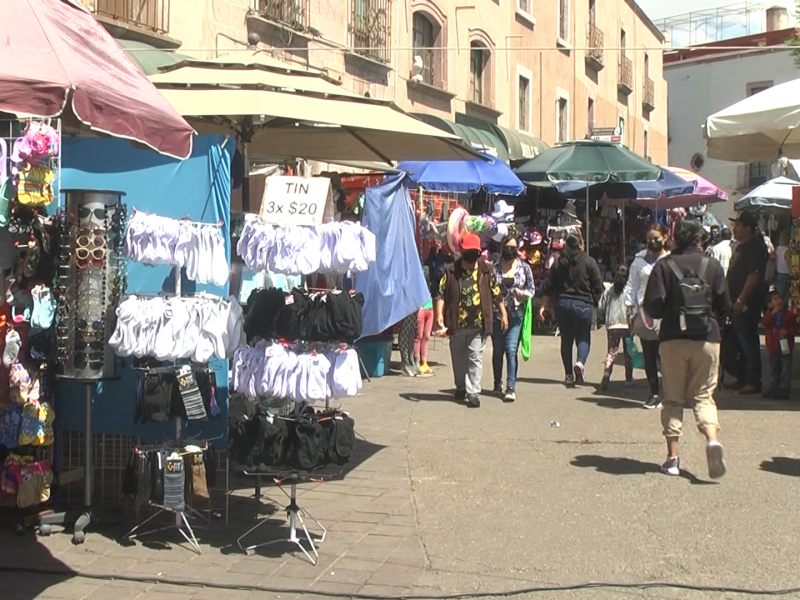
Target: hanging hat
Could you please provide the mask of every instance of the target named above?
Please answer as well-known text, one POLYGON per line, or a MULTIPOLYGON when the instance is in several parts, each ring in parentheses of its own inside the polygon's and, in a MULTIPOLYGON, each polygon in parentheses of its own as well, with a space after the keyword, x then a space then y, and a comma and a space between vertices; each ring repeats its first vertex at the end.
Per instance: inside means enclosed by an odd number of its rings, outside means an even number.
POLYGON ((497 231, 492 237, 493 240, 499 243, 508 235, 508 226, 502 223, 497 225, 497 231))
POLYGON ((505 200, 498 200, 495 204, 494 210, 491 215, 496 219, 501 220, 509 215, 514 214, 514 207, 509 205, 505 200))
POLYGON ((460 242, 462 222, 468 216, 468 212, 464 208, 459 206, 453 212, 449 218, 447 228, 447 242, 449 247, 452 252, 457 253, 461 251, 460 242))

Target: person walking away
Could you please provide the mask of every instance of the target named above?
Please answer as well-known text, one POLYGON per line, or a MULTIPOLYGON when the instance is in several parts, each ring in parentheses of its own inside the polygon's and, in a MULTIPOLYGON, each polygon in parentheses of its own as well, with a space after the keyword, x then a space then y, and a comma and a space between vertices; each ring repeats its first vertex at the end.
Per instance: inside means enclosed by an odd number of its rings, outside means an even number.
POLYGON ((730 228, 726 227, 720 231, 720 239, 717 243, 712 245, 707 249, 706 254, 716 259, 720 264, 724 274, 727 274, 733 250, 732 234, 730 228))
POLYGON ((734 299, 732 323, 735 333, 735 339, 742 356, 742 362, 736 370, 737 382, 731 389, 738 390, 740 394, 756 394, 761 392, 762 382, 762 366, 759 333, 759 325, 762 310, 768 290, 765 275, 768 259, 768 253, 763 237, 757 229, 757 221, 751 212, 743 212, 734 220, 733 233, 737 242, 727 274, 727 279, 730 295, 734 299))
POLYGON ((415 369, 417 376, 431 376, 434 374, 428 363, 428 348, 434 320, 433 309, 433 301, 430 300, 418 311, 416 335, 413 348, 415 365, 415 369))
POLYGON ((624 297, 630 318, 632 335, 638 336, 642 347, 645 372, 649 387, 649 396, 643 407, 647 409, 656 409, 661 407, 659 377, 659 335, 660 321, 647 314, 643 306, 644 297, 649 278, 656 263, 669 254, 667 247, 669 229, 664 224, 654 224, 647 233, 647 248, 636 255, 630 269, 630 275, 624 291, 624 297))
POLYGON ((779 244, 776 249, 776 266, 775 289, 783 298, 784 305, 788 305, 789 293, 791 284, 790 269, 790 250, 789 246, 790 238, 790 230, 787 228, 780 233, 779 244))
POLYGON ((762 324, 765 329, 765 335, 766 345, 770 360, 771 386, 763 395, 767 398, 784 400, 789 399, 792 374, 793 353, 797 328, 797 320, 795 314, 788 309, 782 295, 777 290, 770 293, 768 308, 762 320, 762 324))
POLYGON ((668 475, 680 475, 679 442, 682 432, 684 407, 693 410, 698 429, 706 438, 706 449, 709 475, 713 480, 722 477, 726 471, 723 449, 718 439, 719 425, 717 409, 714 398, 719 373, 720 337, 719 320, 731 310, 731 303, 725 279, 718 261, 702 253, 703 228, 698 221, 684 219, 677 224, 675 238, 677 249, 671 255, 656 263, 649 278, 644 299, 644 307, 648 314, 661 320, 660 335, 660 353, 664 392, 664 401, 661 418, 667 449, 667 458, 661 470, 668 475))
POLYGON ((614 277, 613 284, 604 291, 598 306, 598 310, 604 317, 608 343, 608 351, 604 364, 604 373, 600 388, 603 392, 608 389, 615 360, 621 343, 623 347, 626 382, 631 382, 633 375, 633 363, 625 342, 630 336, 629 322, 625 305, 624 290, 628 281, 628 268, 620 265, 614 277))
POLYGON ((582 240, 572 232, 566 239, 564 248, 556 264, 549 271, 545 281, 543 303, 540 309, 540 317, 543 321, 548 311, 554 310, 561 338, 561 355, 565 373, 565 383, 568 387, 585 383, 585 367, 589 357, 593 316, 593 307, 599 302, 604 290, 601 273, 596 261, 584 251, 582 240), (577 359, 573 364, 573 345, 577 346, 577 359))
POLYGON ((519 257, 518 241, 513 237, 507 237, 501 241, 500 257, 494 267, 495 280, 500 283, 501 298, 508 320, 508 328, 503 332, 500 311, 495 312, 493 335, 493 360, 494 392, 503 397, 504 402, 514 402, 516 398, 516 381, 518 369, 518 356, 526 304, 534 295, 534 282, 530 266, 519 257), (502 383, 504 355, 506 360, 507 370, 506 387, 504 392, 502 383))
POLYGON ((458 401, 466 400, 468 406, 474 408, 480 407, 481 384, 483 368, 483 356, 486 338, 492 334, 494 308, 500 313, 500 330, 506 332, 510 323, 500 296, 500 290, 495 280, 493 268, 480 258, 481 248, 480 238, 476 234, 466 233, 461 238, 462 255, 460 260, 446 267, 440 285, 440 292, 434 305, 437 334, 446 328, 450 338, 449 343, 456 390, 455 396, 458 401))

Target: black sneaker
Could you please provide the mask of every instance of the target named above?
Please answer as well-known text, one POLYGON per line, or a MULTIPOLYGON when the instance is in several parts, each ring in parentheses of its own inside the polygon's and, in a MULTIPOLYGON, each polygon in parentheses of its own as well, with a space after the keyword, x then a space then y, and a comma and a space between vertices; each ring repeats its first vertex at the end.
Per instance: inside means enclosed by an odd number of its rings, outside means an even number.
POLYGON ((503 396, 503 388, 502 384, 498 383, 496 383, 493 388, 493 393, 501 397, 503 396))
POLYGON ((569 388, 574 388, 575 386, 575 380, 573 376, 568 374, 565 378, 565 386, 569 388))
POLYGON ((659 409, 662 405, 659 396, 653 393, 645 403, 644 402, 643 408, 650 410, 659 409))
POLYGON ((467 403, 468 407, 473 408, 478 408, 482 405, 481 404, 480 398, 476 395, 469 395, 467 398, 467 403))
POLYGON ((465 401, 467 397, 466 391, 464 390, 456 390, 456 391, 454 395, 456 401, 461 402, 465 401))
POLYGON ((605 371, 602 379, 600 385, 600 391, 604 391, 608 390, 610 384, 610 380, 611 374, 609 371, 605 371))
POLYGON ((516 396, 515 389, 513 388, 508 388, 505 392, 504 396, 503 397, 503 401, 507 403, 511 403, 516 401, 516 396))

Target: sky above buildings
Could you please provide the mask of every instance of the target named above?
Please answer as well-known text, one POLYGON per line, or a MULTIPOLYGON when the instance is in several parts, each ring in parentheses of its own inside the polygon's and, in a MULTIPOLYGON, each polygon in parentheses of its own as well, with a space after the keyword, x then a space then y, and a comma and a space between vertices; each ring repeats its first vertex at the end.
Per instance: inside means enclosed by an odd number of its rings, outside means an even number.
MULTIPOLYGON (((694 11, 741 4, 742 0, 637 0, 638 3, 651 19, 661 19, 694 11)), ((765 0, 764 4, 771 5, 783 5, 792 10, 794 4, 793 0, 765 0)))

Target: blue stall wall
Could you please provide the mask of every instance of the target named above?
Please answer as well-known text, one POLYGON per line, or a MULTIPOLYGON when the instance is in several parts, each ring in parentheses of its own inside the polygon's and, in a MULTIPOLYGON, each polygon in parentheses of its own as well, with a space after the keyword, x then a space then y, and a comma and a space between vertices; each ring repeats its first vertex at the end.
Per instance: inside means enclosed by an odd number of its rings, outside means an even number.
MULTIPOLYGON (((147 149, 136 148, 126 140, 108 138, 64 139, 62 146, 61 189, 101 189, 125 192, 124 202, 130 215, 134 209, 174 218, 188 218, 196 222, 221 223, 230 265, 230 168, 235 142, 222 136, 195 136, 192 155, 189 159, 180 162, 147 149)), ((174 424, 135 424, 134 373, 130 368, 130 359, 125 359, 125 364, 119 371, 121 380, 98 383, 92 414, 94 432, 127 435, 153 439, 171 438, 174 434, 174 424)), ((216 373, 217 397, 223 415, 213 420, 184 424, 185 436, 209 438, 223 436, 222 445, 227 437, 228 360, 215 360, 209 365, 216 373)), ((127 261, 128 293, 157 294, 163 291, 174 291, 174 272, 167 266, 149 266, 127 261)), ((81 384, 61 382, 57 391, 56 410, 58 429, 64 431, 84 431, 84 393, 81 384)), ((209 285, 199 285, 187 280, 184 273, 182 279, 182 293, 187 294, 204 291, 227 298, 228 289, 209 285)))

